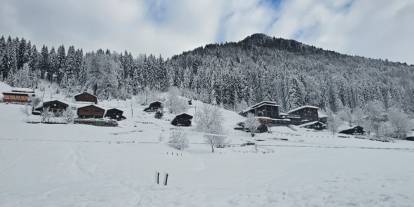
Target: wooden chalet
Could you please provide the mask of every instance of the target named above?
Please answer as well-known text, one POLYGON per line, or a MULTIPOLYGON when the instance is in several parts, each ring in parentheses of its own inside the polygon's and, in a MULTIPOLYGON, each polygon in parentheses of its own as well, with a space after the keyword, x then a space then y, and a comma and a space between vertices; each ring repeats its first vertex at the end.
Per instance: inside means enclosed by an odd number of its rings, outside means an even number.
POLYGON ((75 101, 80 102, 90 102, 96 104, 98 103, 97 97, 96 96, 91 94, 87 92, 83 92, 83 93, 76 95, 75 96, 75 101))
POLYGON ((313 106, 302 106, 297 108, 296 108, 289 111, 288 114, 287 118, 291 120, 291 124, 298 125, 304 124, 305 123, 319 121, 318 113, 318 109, 320 108, 313 106))
POLYGON ((348 129, 340 131, 339 133, 343 134, 352 135, 361 135, 365 134, 364 128, 360 126, 355 126, 355 127, 348 129))
POLYGON ((54 101, 49 101, 45 102, 40 106, 34 109, 37 111, 42 112, 46 110, 53 113, 55 116, 59 116, 63 114, 63 112, 67 109, 69 105, 65 103, 58 100, 52 100, 54 101))
POLYGON ((24 104, 29 103, 31 102, 31 98, 35 96, 35 93, 33 89, 25 88, 14 88, 10 91, 12 92, 3 92, 3 101, 6 103, 19 103, 24 104))
POLYGON ((105 117, 119 121, 126 119, 125 115, 124 117, 123 115, 123 111, 119 109, 113 108, 112 109, 108 109, 105 114, 105 117))
POLYGON ((193 117, 193 116, 190 115, 185 113, 183 113, 178 115, 172 120, 171 124, 175 126, 191 126, 191 121, 193 117))
POLYGON ((77 109, 77 114, 79 118, 83 119, 88 118, 103 118, 105 113, 105 109, 101 107, 94 105, 90 105, 86 106, 80 107, 77 109))
POLYGON ((257 117, 267 117, 272 119, 276 119, 280 118, 279 113, 279 105, 278 105, 274 102, 268 101, 265 101, 258 103, 239 113, 239 114, 243 116, 247 116, 250 113, 254 114, 257 117))
POLYGON ((162 110, 163 109, 163 105, 160 101, 156 101, 151 103, 150 104, 147 108, 144 109, 145 112, 155 112, 159 110, 162 110))

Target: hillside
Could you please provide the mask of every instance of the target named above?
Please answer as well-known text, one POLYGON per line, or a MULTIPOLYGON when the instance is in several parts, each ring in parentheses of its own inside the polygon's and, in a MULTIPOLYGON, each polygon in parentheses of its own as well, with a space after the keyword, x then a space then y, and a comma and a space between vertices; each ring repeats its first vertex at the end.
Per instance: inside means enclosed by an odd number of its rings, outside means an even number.
MULTIPOLYGON (((180 128, 169 124, 174 114, 166 113, 162 119, 155 119, 153 113, 142 112, 146 105, 137 104, 144 97, 134 96, 133 99, 102 101, 98 104, 107 107, 114 107, 124 110, 127 119, 119 122, 119 127, 103 127, 75 124, 29 124, 24 121, 29 118, 24 112, 25 106, 20 105, 0 103, 0 206, 24 207, 85 206, 96 207, 131 206, 247 206, 296 206, 301 205, 324 206, 409 206, 413 203, 412 188, 414 181, 412 177, 414 142, 399 140, 389 143, 360 139, 350 136, 341 138, 327 131, 317 132, 301 128, 273 127, 272 133, 258 134, 253 140, 248 133, 233 130, 234 124, 244 119, 235 112, 219 109, 224 119, 223 128, 230 145, 226 148, 218 148, 214 154, 210 152, 210 147, 204 143, 203 134, 196 131, 195 126, 181 128, 186 133, 190 143, 188 149, 179 151, 168 146, 169 135, 180 128), (156 185, 155 180, 155 172, 160 172, 162 182, 167 172, 169 175, 168 186, 156 185), (240 145, 248 141, 256 142, 258 147, 240 145)), ((42 83, 36 91, 47 99, 57 98, 69 103, 72 98, 60 93, 56 94, 56 86, 42 83)), ((190 115, 202 107, 203 103, 193 100, 193 104, 187 111, 190 115)), ((165 95, 159 94, 160 99, 164 99, 165 95)))
POLYGON ((22 38, 0 38, 0 44, 6 47, 0 47, 0 58, 3 62, 0 67, 3 80, 14 86, 25 87, 36 87, 37 80, 42 79, 56 83, 70 95, 86 90, 91 90, 101 99, 125 99, 146 90, 167 91, 172 85, 184 89, 187 97, 199 99, 207 103, 221 104, 228 109, 239 110, 251 104, 265 100, 271 100, 279 103, 284 111, 303 105, 314 105, 326 110, 339 111, 343 109, 365 108, 369 102, 375 101, 381 103, 385 109, 392 107, 403 109, 407 113, 414 113, 414 66, 405 64, 340 54, 303 44, 297 41, 271 37, 261 34, 254 34, 240 41, 220 44, 211 44, 174 56, 170 59, 144 54, 134 58, 128 51, 121 54, 105 50, 84 53, 82 49, 71 46, 67 49, 62 45, 57 48, 44 46, 38 51, 36 46, 22 38))
POLYGON ((413 112, 414 94, 414 67, 405 64, 340 54, 332 51, 328 51, 295 41, 269 37, 262 34, 255 34, 237 42, 218 44, 212 44, 189 51, 173 57, 170 61, 176 71, 174 78, 177 84, 182 83, 184 87, 202 94, 205 102, 218 102, 227 105, 239 104, 241 102, 253 103, 263 100, 272 100, 278 102, 286 110, 305 104, 315 105, 325 109, 337 111, 345 107, 349 108, 364 107, 368 102, 373 100, 382 102, 386 108, 393 106, 402 108, 407 111, 413 112))

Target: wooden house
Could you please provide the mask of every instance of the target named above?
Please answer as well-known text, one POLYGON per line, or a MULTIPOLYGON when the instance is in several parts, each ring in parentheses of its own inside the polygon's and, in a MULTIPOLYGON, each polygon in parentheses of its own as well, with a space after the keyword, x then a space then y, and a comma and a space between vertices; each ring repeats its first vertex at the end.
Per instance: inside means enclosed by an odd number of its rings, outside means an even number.
POLYGON ((114 120, 120 121, 126 119, 125 115, 124 117, 123 115, 123 111, 119 109, 113 108, 112 109, 108 109, 105 114, 105 117, 107 117, 111 119, 116 119, 114 120))
POLYGON ((35 93, 33 89, 25 88, 14 88, 10 91, 12 92, 3 92, 3 101, 7 103, 19 103, 23 104, 30 103, 32 97, 35 97, 35 93))
POLYGON ((355 126, 355 127, 348 129, 340 131, 339 133, 343 134, 354 135, 361 135, 365 134, 365 132, 363 128, 364 127, 359 126, 355 126))
POLYGON ((162 110, 163 106, 163 105, 160 101, 156 101, 151 103, 150 104, 147 108, 144 109, 145 112, 155 112, 159 110, 162 110))
POLYGON ((90 102, 96 104, 98 103, 97 98, 96 96, 91 94, 87 92, 83 92, 83 93, 76 95, 75 96, 75 101, 80 102, 90 102))
POLYGON ((172 120, 171 124, 175 126, 191 126, 191 121, 193 117, 193 116, 190 115, 185 113, 183 113, 178 115, 172 120))
POLYGON ((268 101, 265 101, 258 103, 239 113, 239 114, 243 116, 247 116, 250 113, 254 114, 257 117, 266 117, 274 119, 276 119, 280 118, 279 115, 279 105, 278 105, 274 102, 268 101))
POLYGON ((77 109, 77 113, 78 117, 83 119, 86 118, 103 118, 105 113, 105 109, 95 105, 89 105, 87 106, 80 107, 77 109))
POLYGON ((296 108, 289 111, 288 114, 287 119, 288 117, 291 121, 291 124, 298 125, 299 125, 310 122, 319 121, 318 113, 318 109, 320 108, 313 106, 303 106, 296 108))
POLYGON ((67 109, 69 105, 63 102, 56 100, 52 100, 54 101, 49 101, 45 102, 40 106, 35 109, 36 111, 43 112, 44 110, 48 110, 48 111, 53 113, 55 116, 59 116, 63 114, 63 112, 67 109))

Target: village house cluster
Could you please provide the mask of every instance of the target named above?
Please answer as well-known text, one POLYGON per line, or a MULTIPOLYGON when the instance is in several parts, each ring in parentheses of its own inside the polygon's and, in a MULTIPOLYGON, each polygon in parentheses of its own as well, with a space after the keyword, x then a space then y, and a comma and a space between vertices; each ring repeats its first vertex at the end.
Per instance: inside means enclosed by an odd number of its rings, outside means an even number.
POLYGON ((82 93, 74 96, 74 103, 67 103, 61 100, 55 100, 45 101, 38 103, 33 103, 36 97, 35 91, 33 89, 25 88, 14 88, 9 92, 3 92, 3 102, 7 103, 22 104, 32 104, 32 115, 41 115, 46 111, 51 114, 55 117, 62 117, 65 111, 70 110, 76 110, 77 117, 73 122, 78 123, 111 126, 118 126, 116 121, 120 121, 126 119, 123 115, 123 111, 119 109, 115 108, 107 108, 98 105, 98 101, 97 97, 87 92, 82 93), (105 118, 109 121, 100 120, 105 118))
MULTIPOLYGON (((243 116, 247 117, 248 114, 253 114, 261 125, 257 128, 259 132, 263 132, 267 131, 267 127, 273 126, 277 126, 298 125, 302 127, 307 128, 319 130, 325 129, 327 125, 327 116, 320 113, 318 107, 308 105, 299 107, 291 110, 286 113, 280 112, 280 106, 275 102, 267 101, 263 101, 252 106, 238 113, 243 116)), ((236 127, 236 129, 245 130, 244 123, 238 123, 239 127, 236 127)))

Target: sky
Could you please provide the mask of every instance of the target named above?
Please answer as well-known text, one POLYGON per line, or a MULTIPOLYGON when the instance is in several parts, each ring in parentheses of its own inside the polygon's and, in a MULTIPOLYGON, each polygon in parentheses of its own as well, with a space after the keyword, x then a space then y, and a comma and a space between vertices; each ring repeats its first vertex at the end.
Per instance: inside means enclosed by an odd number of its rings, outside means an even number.
POLYGON ((254 33, 262 33, 272 36, 296 40, 319 47, 347 54, 386 59, 414 64, 414 0, 246 0, 104 0, 0 0, 0 35, 23 37, 39 45, 57 46, 62 44, 71 45, 89 51, 101 48, 121 52, 126 50, 135 55, 150 53, 167 57, 211 43, 238 41, 254 33))

